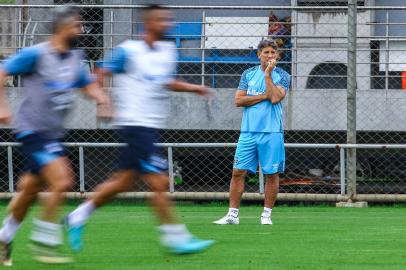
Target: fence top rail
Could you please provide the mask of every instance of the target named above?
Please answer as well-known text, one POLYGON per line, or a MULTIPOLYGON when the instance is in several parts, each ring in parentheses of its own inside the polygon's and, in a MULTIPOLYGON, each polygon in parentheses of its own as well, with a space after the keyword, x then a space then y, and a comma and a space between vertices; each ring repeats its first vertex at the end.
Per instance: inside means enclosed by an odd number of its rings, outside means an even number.
MULTIPOLYGON (((310 11, 314 10, 319 12, 320 10, 333 11, 344 11, 348 10, 348 6, 284 6, 278 5, 280 6, 265 5, 249 6, 239 5, 241 6, 219 5, 203 5, 199 6, 183 5, 162 5, 165 7, 172 9, 215 9, 246 10, 261 10, 265 9, 280 10, 288 10, 310 11)), ((89 8, 96 7, 114 9, 127 9, 131 8, 136 9, 140 9, 146 7, 146 5, 96 5, 89 4, 85 5, 72 5, 78 7, 85 8, 89 8)), ((61 5, 47 4, 30 4, 26 5, 22 4, 0 4, 0 8, 53 8, 61 5)), ((406 10, 406 5, 402 6, 357 6, 357 10, 406 10)))
MULTIPOLYGON (((406 149, 406 144, 321 144, 299 143, 286 143, 285 146, 287 148, 308 148, 341 149, 382 149, 406 149)), ((179 148, 201 148, 205 147, 216 148, 229 148, 236 147, 238 143, 157 143, 156 146, 168 148, 168 147, 179 148)), ((66 142, 68 143, 63 143, 64 146, 69 147, 123 147, 127 145, 124 143, 97 143, 79 142, 75 143, 71 142, 66 142)), ((21 145, 21 143, 15 142, 0 142, 0 147, 17 147, 21 145)))
MULTIPOLYGON (((286 9, 295 10, 299 10, 310 11, 315 10, 319 11, 322 9, 331 11, 338 10, 348 10, 348 6, 268 6, 264 5, 250 6, 241 6, 219 5, 196 6, 184 5, 162 5, 165 7, 171 9, 214 9, 247 10, 261 10, 265 9, 280 10, 288 10, 286 9)), ((146 5, 94 5, 89 4, 85 5, 71 5, 76 7, 85 8, 89 8, 96 7, 114 9, 127 9, 131 8, 136 9, 140 9, 146 7, 146 5)), ((0 8, 53 8, 61 5, 43 4, 32 5, 16 4, 0 4, 0 8)))

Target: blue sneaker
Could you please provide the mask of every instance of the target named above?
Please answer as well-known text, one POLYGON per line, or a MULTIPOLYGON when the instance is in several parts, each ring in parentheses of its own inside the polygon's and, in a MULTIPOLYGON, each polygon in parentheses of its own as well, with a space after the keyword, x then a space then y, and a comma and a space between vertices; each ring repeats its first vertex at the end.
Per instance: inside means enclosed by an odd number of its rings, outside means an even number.
POLYGON ((175 254, 189 254, 201 252, 207 249, 215 243, 215 241, 213 240, 202 240, 193 237, 187 242, 183 244, 175 245, 169 245, 166 247, 170 250, 169 251, 175 254))
POLYGON ((68 241, 71 248, 74 252, 80 252, 83 248, 83 243, 82 238, 84 227, 84 225, 76 226, 71 226, 68 221, 68 216, 66 216, 63 220, 64 227, 67 233, 68 237, 68 241))

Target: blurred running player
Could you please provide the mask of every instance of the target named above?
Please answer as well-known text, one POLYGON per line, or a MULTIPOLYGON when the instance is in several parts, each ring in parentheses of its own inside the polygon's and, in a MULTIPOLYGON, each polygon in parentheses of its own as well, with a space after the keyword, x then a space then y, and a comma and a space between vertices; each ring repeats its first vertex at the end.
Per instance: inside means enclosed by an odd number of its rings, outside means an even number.
POLYGON ((118 169, 111 179, 100 185, 96 188, 95 196, 82 204, 75 210, 67 216, 66 221, 72 250, 79 251, 82 247, 82 235, 85 222, 95 210, 105 204, 121 192, 127 191, 133 187, 134 180, 143 179, 154 193, 152 203, 160 224, 158 228, 161 234, 161 243, 172 252, 178 254, 199 252, 212 245, 214 241, 197 239, 189 232, 184 224, 180 224, 175 217, 166 193, 168 189, 167 161, 162 157, 154 144, 158 141, 158 130, 165 127, 168 111, 170 93, 168 89, 179 92, 191 92, 203 96, 208 96, 212 91, 202 86, 183 82, 174 78, 176 63, 175 47, 171 42, 163 41, 164 35, 171 25, 172 13, 168 10, 158 5, 151 5, 144 10, 143 15, 145 34, 143 40, 137 41, 130 40, 126 41, 113 50, 111 57, 102 61, 100 74, 114 74, 114 85, 117 99, 115 121, 119 128, 123 141, 129 145, 122 149, 119 159, 118 169))
POLYGON ((29 208, 35 200, 39 191, 46 185, 50 194, 44 199, 42 211, 40 217, 34 220, 34 227, 30 237, 34 254, 34 259, 46 263, 66 263, 71 261, 70 257, 60 252, 59 248, 63 243, 62 235, 63 231, 58 218, 58 210, 63 202, 63 192, 68 191, 74 181, 71 167, 60 141, 64 134, 63 121, 72 106, 77 88, 83 88, 85 93, 92 98, 99 104, 108 104, 108 99, 82 65, 83 56, 81 51, 72 47, 82 31, 80 14, 77 8, 70 6, 62 6, 55 10, 53 22, 53 34, 48 41, 23 49, 7 61, 0 69, 0 122, 9 125, 13 118, 4 94, 3 83, 7 75, 21 75, 24 93, 24 97, 13 122, 14 132, 17 140, 22 143, 22 152, 25 157, 25 173, 19 183, 19 193, 14 197, 9 206, 9 214, 4 220, 0 233, 0 261, 5 265, 11 265, 11 244, 14 237, 29 208))

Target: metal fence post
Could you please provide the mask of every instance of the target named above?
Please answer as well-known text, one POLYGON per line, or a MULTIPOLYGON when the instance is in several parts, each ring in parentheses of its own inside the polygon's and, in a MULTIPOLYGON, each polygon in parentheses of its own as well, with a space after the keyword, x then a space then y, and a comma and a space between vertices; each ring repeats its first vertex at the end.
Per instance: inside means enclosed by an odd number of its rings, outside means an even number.
POLYGON ((345 195, 345 182, 346 178, 345 171, 345 161, 346 163, 345 156, 345 150, 342 146, 340 149, 340 192, 341 195, 345 195))
POLYGON ((173 149, 172 147, 168 147, 168 164, 169 182, 169 192, 172 193, 174 192, 174 178, 173 161, 173 149))
POLYGON ((264 176, 261 165, 259 165, 259 192, 260 194, 264 194, 264 176))
POLYGON ((84 151, 83 146, 80 146, 79 149, 79 174, 80 188, 80 192, 85 192, 84 174, 84 151))
POLYGON ((202 70, 201 75, 201 85, 205 86, 205 42, 206 36, 205 32, 206 22, 206 14, 204 10, 203 9, 202 16, 202 28, 201 47, 201 66, 202 70))
MULTIPOLYGON (((291 27, 293 31, 292 43, 291 54, 292 52, 291 65, 291 88, 289 92, 288 90, 286 101, 286 122, 285 129, 292 130, 293 120, 292 122, 293 116, 293 98, 294 92, 298 87, 297 79, 298 79, 297 73, 298 75, 297 66, 298 66, 297 59, 297 51, 298 45, 297 47, 298 27, 298 13, 296 9, 293 9, 291 17, 292 18, 291 23, 291 27)), ((291 0, 291 6, 294 7, 296 4, 296 0, 291 0)))
MULTIPOLYGON (((24 25, 23 18, 24 20, 23 12, 23 8, 21 8, 19 9, 18 20, 18 27, 17 34, 18 32, 17 43, 17 49, 21 49, 22 48, 24 44, 22 44, 24 32, 24 25)), ((18 87, 21 87, 21 76, 19 76, 18 75, 17 80, 18 87)))
POLYGON ((390 62, 389 55, 389 47, 390 49, 389 42, 389 12, 390 11, 386 10, 386 18, 385 37, 386 35, 385 42, 385 90, 388 91, 389 87, 389 60, 390 62))
MULTIPOLYGON (((357 0, 348 0, 348 30, 347 71, 347 144, 356 144, 356 71, 356 65, 357 35, 357 0)), ((347 194, 352 201, 356 193, 356 148, 347 148, 347 194)))
POLYGON ((114 32, 114 9, 111 9, 110 12, 110 42, 111 50, 114 46, 113 44, 114 42, 113 34, 114 32))
POLYGON ((10 146, 7 147, 8 159, 8 169, 9 187, 9 192, 12 193, 14 192, 14 183, 13 166, 13 158, 12 147, 10 146))

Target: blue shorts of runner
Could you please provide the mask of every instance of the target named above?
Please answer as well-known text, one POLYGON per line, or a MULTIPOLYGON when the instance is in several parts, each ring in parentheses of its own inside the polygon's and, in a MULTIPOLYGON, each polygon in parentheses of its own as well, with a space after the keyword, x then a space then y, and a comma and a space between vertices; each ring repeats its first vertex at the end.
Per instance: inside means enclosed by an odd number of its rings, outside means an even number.
POLYGON ((122 126, 119 130, 122 142, 127 143, 127 146, 120 149, 118 169, 123 170, 134 170, 139 172, 142 174, 160 174, 165 173, 168 169, 167 161, 161 154, 160 150, 154 145, 157 143, 158 135, 158 129, 135 126, 122 126))
POLYGON ((236 149, 234 160, 234 169, 246 170, 252 173, 256 173, 259 163, 261 166, 263 174, 270 174, 283 173, 285 168, 285 156, 284 137, 283 133, 248 132, 241 132, 236 149))
POLYGON ((40 132, 24 131, 15 135, 18 142, 22 143, 21 150, 24 157, 23 163, 25 172, 29 172, 37 174, 40 173, 41 169, 45 166, 57 159, 61 157, 65 156, 64 148, 59 139, 53 139, 40 132))

